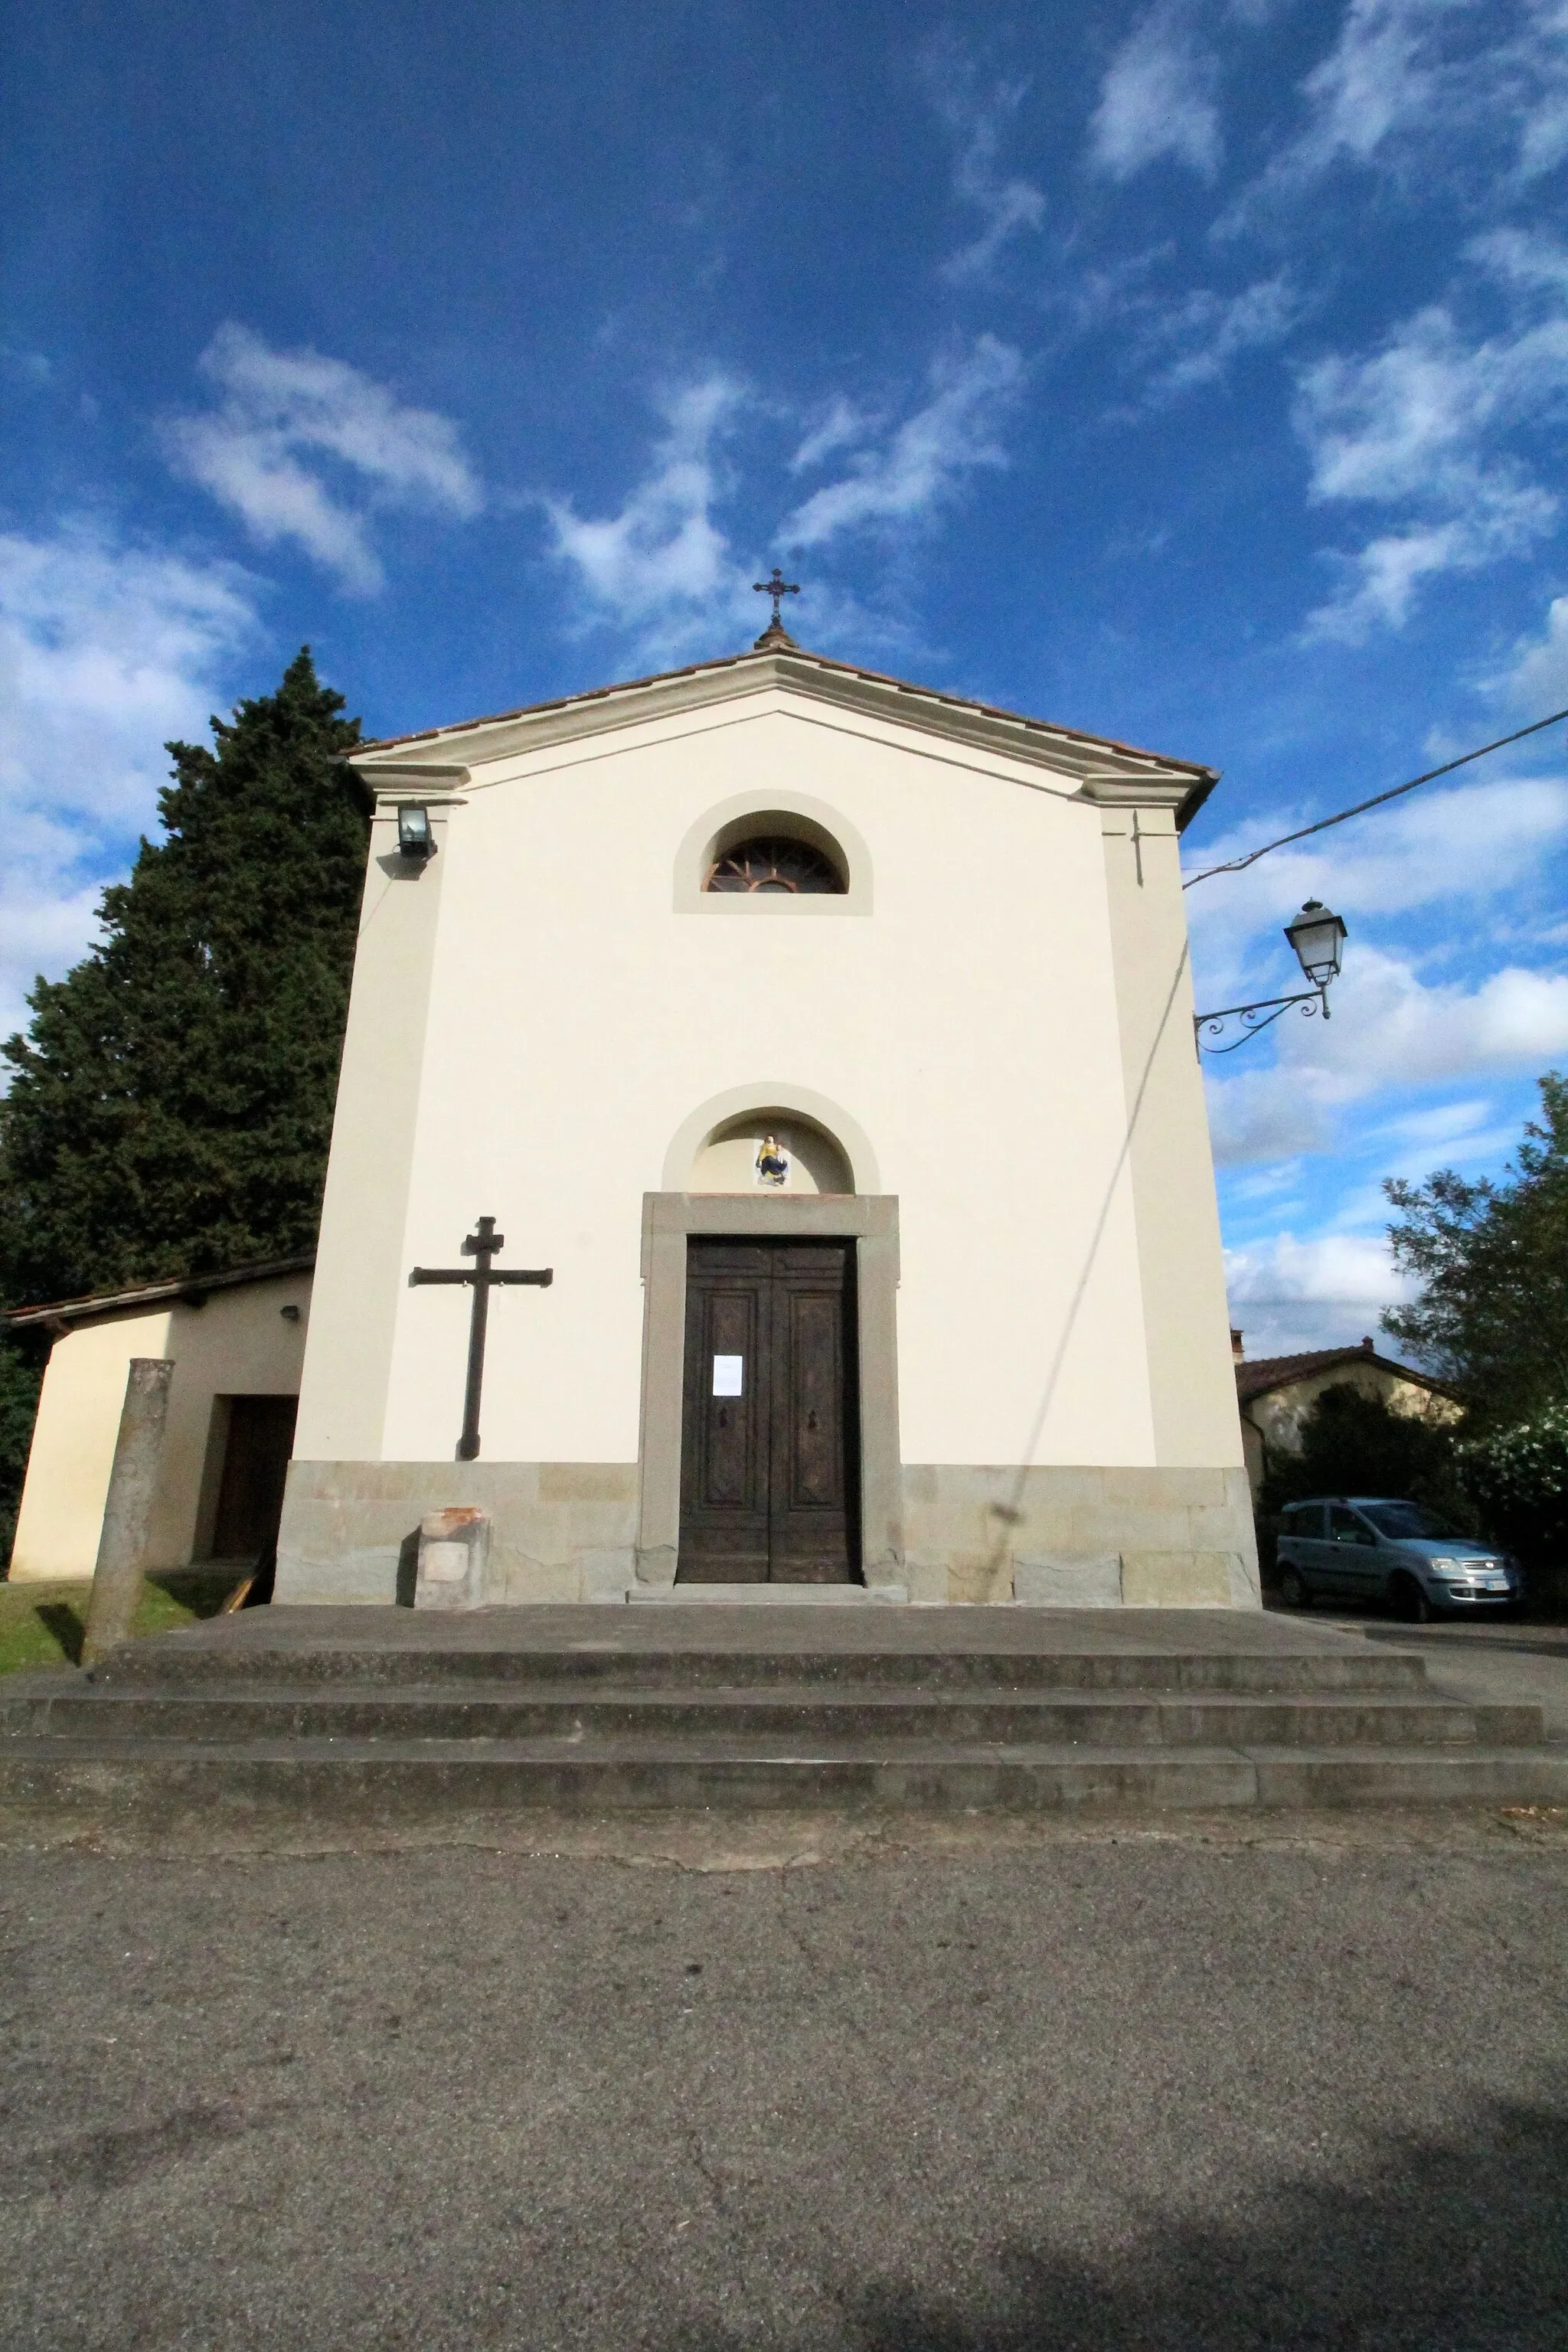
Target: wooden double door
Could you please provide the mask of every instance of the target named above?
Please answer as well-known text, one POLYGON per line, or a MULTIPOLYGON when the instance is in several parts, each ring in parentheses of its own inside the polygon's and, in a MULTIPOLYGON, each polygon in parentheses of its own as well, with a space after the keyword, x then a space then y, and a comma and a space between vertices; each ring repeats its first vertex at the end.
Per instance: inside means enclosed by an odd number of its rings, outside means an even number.
POLYGON ((854 1243, 736 1242, 692 1238, 688 1244, 679 1581, 851 1582, 859 1578, 859 1462, 854 1243))

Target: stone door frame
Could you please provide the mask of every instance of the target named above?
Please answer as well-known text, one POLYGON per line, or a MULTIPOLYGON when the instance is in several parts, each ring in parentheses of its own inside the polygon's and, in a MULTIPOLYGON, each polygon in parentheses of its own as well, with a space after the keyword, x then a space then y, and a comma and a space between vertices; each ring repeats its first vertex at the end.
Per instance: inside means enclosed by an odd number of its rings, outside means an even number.
POLYGON ((856 1242, 859 1396, 862 1573, 868 1585, 901 1577, 903 1555, 901 1479, 898 1404, 896 1297, 899 1276, 899 1203, 897 1195, 710 1194, 659 1192, 644 1194, 641 1258, 645 1297, 639 1447, 638 1581, 656 1586, 674 1586, 679 1559, 687 1241, 690 1234, 739 1239, 852 1239, 856 1242))

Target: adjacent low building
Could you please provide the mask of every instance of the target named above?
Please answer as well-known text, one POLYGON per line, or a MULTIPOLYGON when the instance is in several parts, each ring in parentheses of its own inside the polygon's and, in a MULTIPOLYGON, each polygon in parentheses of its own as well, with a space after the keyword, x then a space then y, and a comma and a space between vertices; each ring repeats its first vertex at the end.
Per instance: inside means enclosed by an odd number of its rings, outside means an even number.
POLYGON ((256 1564, 275 1543, 293 1433, 310 1310, 313 1256, 301 1255, 233 1272, 157 1283, 13 1312, 3 1319, 11 1331, 47 1331, 52 1339, 32 1443, 9 1572, 12 1581, 88 1578, 95 1565, 130 1362, 136 1357, 173 1361, 167 1423, 149 1533, 146 1566, 156 1572, 215 1559, 256 1564))
POLYGON ((1378 1353, 1370 1335, 1355 1345, 1249 1360, 1242 1353, 1242 1333, 1232 1329, 1237 1391, 1247 1474, 1256 1504, 1274 1455, 1300 1454, 1303 1422, 1327 1389, 1348 1385, 1412 1417, 1450 1422, 1461 1418, 1462 1407, 1444 1385, 1410 1367, 1378 1353))

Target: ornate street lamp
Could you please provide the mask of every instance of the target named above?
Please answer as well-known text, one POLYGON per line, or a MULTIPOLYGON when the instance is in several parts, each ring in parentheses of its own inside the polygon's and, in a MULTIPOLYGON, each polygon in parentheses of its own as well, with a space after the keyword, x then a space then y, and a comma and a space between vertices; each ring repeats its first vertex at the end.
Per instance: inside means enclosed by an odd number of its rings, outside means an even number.
POLYGON ((1326 1021, 1330 1016, 1327 990, 1341 969, 1347 928, 1343 920, 1315 899, 1310 899, 1285 931, 1310 987, 1303 992, 1194 1016, 1194 1040, 1200 1053, 1230 1053, 1282 1015, 1291 1005, 1300 1005, 1305 1018, 1321 1012, 1326 1021), (1238 1022, 1241 1033, 1224 1045, 1207 1041, 1224 1036, 1226 1023, 1238 1022))

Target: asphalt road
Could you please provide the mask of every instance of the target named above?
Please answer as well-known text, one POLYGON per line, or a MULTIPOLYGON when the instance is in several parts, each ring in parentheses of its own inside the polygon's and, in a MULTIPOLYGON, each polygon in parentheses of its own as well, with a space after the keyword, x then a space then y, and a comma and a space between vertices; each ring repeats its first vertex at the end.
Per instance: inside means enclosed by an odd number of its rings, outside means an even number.
POLYGON ((1341 1632, 1359 1634, 1369 1643, 1413 1649, 1426 1661, 1428 1684, 1442 1696, 1462 1699, 1533 1702, 1542 1707, 1544 1730, 1550 1738, 1568 1739, 1568 1627, 1507 1621, 1480 1624, 1446 1620, 1415 1628, 1394 1622, 1380 1610, 1330 1612, 1316 1607, 1309 1612, 1289 1612, 1300 1625, 1332 1627, 1341 1632))
POLYGON ((0 1853, 1 2341, 8 2347, 854 2347, 854 2352, 1024 2352, 1024 2347, 1529 2347, 1568 2344, 1568 2032, 1564 2017, 1568 1822, 1531 1816, 1458 1822, 1184 1824, 1171 1831, 800 1823, 562 1825, 557 1853, 461 1847, 302 1857, 0 1853))

